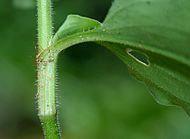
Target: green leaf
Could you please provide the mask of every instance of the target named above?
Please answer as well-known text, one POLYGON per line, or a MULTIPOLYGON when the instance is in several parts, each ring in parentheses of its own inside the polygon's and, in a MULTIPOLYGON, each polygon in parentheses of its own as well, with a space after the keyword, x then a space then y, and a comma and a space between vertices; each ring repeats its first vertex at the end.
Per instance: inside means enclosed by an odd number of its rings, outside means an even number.
POLYGON ((56 34, 54 35, 53 42, 59 41, 59 40, 68 36, 72 36, 71 35, 83 32, 85 32, 95 29, 100 26, 101 26, 101 23, 97 21, 86 17, 82 17, 77 15, 69 15, 66 20, 64 24, 60 27, 56 34))
POLYGON ((124 61, 133 75, 139 80, 145 82, 151 93, 158 103, 166 105, 177 105, 184 108, 189 114, 190 112, 190 56, 190 38, 189 40, 190 32, 190 13, 189 15, 190 4, 190 0, 119 0, 115 0, 103 24, 91 19, 73 15, 68 18, 52 40, 52 45, 43 52, 41 53, 42 57, 49 52, 57 53, 73 45, 84 42, 90 41, 98 43, 107 48, 117 55, 120 59, 124 61))
POLYGON ((146 84, 150 90, 152 95, 156 99, 158 103, 166 105, 178 105, 184 108, 188 113, 190 109, 189 107, 190 99, 190 52, 190 38, 189 40, 190 32, 190 16, 188 12, 190 8, 190 0, 120 0, 116 0, 111 9, 107 17, 104 22, 104 26, 108 32, 114 34, 118 34, 118 36, 115 35, 114 37, 123 40, 123 42, 128 41, 130 46, 134 46, 133 50, 138 50, 145 53, 148 57, 150 63, 147 67, 140 63, 135 58, 128 54, 126 56, 126 46, 115 44, 105 44, 110 49, 124 61, 135 76, 146 84))
POLYGON ((23 9, 31 9, 35 8, 35 0, 13 0, 13 4, 16 8, 23 9))

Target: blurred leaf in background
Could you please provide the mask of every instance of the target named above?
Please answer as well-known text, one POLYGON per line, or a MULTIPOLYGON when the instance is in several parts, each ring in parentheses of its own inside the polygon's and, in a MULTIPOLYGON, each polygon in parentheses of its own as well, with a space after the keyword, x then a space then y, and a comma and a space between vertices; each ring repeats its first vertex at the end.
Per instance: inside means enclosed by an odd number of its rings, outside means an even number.
MULTIPOLYGON (((164 107, 155 103, 145 87, 129 76, 126 66, 117 58, 108 51, 91 43, 85 43, 68 49, 61 54, 58 63, 58 97, 60 100, 59 109, 61 114, 60 123, 63 127, 63 133, 66 139, 145 139, 190 139, 190 134, 189 130, 190 126, 190 118, 181 110, 174 107, 164 107)), ((0 0, 0 28, 1 32, 0 37, 1 46, 0 49, 0 139, 42 139, 42 134, 37 115, 35 100, 36 86, 35 87, 36 77, 35 62, 36 42, 37 41, 35 0, 0 0)), ((77 14, 93 18, 102 22, 112 2, 111 0, 98 0, 94 1, 90 0, 54 0, 54 17, 55 31, 62 24, 68 14, 77 14)))
POLYGON ((13 0, 13 3, 14 7, 22 9, 31 9, 35 7, 36 3, 35 2, 37 1, 33 0, 13 0))

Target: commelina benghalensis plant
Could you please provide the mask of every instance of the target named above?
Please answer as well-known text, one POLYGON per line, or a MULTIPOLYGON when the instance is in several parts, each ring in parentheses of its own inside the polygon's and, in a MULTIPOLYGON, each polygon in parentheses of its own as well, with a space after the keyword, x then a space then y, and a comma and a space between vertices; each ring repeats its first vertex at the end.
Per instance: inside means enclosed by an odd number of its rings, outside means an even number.
POLYGON ((45 139, 61 139, 60 130, 58 126, 56 102, 57 103, 55 88, 56 75, 56 63, 59 53, 63 50, 73 45, 85 42, 94 42, 108 49, 125 63, 130 71, 136 78, 144 83, 149 89, 151 94, 158 103, 165 105, 177 105, 181 107, 190 115, 190 16, 189 12, 190 8, 190 0, 115 0, 112 5, 103 23, 101 23, 95 20, 77 15, 69 15, 66 20, 56 33, 53 33, 52 20, 52 4, 51 0, 37 0, 38 8, 38 52, 37 56, 38 82, 38 91, 37 95, 38 103, 38 114, 43 128, 45 139))

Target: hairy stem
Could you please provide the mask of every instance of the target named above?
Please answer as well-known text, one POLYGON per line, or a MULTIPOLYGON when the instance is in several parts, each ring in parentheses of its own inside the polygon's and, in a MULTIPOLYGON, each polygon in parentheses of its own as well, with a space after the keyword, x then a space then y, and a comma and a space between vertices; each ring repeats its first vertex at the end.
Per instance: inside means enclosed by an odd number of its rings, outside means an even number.
MULTIPOLYGON (((56 63, 57 55, 52 54, 54 53, 49 52, 45 57, 37 57, 38 78, 38 91, 37 95, 38 103, 38 113, 42 126, 45 138, 48 139, 61 139, 60 134, 58 126, 57 114, 56 105, 56 98, 55 87, 56 75, 55 77, 56 71, 56 63)), ((38 53, 40 53, 45 49, 49 47, 51 43, 52 31, 52 25, 51 4, 51 0, 38 0, 38 44, 39 48, 38 49, 38 53)))
POLYGON ((55 76, 56 70, 56 57, 55 57, 50 54, 48 54, 47 57, 44 58, 43 61, 39 61, 38 68, 38 112, 41 122, 44 133, 46 139, 60 139, 60 135, 57 120, 56 99, 55 88, 55 82, 56 74, 55 76))
POLYGON ((52 15, 51 0, 38 0, 38 39, 39 51, 41 51, 49 46, 50 41, 52 36, 52 15))

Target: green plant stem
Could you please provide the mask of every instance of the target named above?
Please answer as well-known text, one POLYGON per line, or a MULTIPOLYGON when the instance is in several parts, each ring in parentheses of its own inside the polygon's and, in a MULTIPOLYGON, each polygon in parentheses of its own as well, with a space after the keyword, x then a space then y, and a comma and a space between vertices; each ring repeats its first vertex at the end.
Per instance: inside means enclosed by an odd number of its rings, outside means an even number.
MULTIPOLYGON (((56 105, 56 94, 55 90, 56 82, 56 63, 57 55, 52 54, 54 53, 49 52, 46 56, 42 57, 37 57, 38 80, 38 91, 37 95, 38 103, 38 113, 42 126, 45 138, 48 139, 59 139, 61 138, 58 126, 57 114, 56 105)), ((38 0, 38 44, 39 48, 38 49, 38 53, 40 53, 51 45, 52 29, 52 25, 51 4, 51 0, 38 0)))
POLYGON ((41 122, 44 133, 45 138, 48 139, 60 139, 60 135, 57 120, 56 101, 55 85, 56 85, 55 79, 56 77, 55 72, 56 74, 56 57, 55 59, 52 55, 48 54, 47 57, 44 58, 43 61, 40 61, 38 67, 38 109, 39 111, 38 112, 41 122))
POLYGON ((50 41, 52 37, 52 28, 53 30, 52 23, 52 15, 51 0, 38 0, 38 45, 39 51, 41 51, 46 48, 50 45, 50 41))

